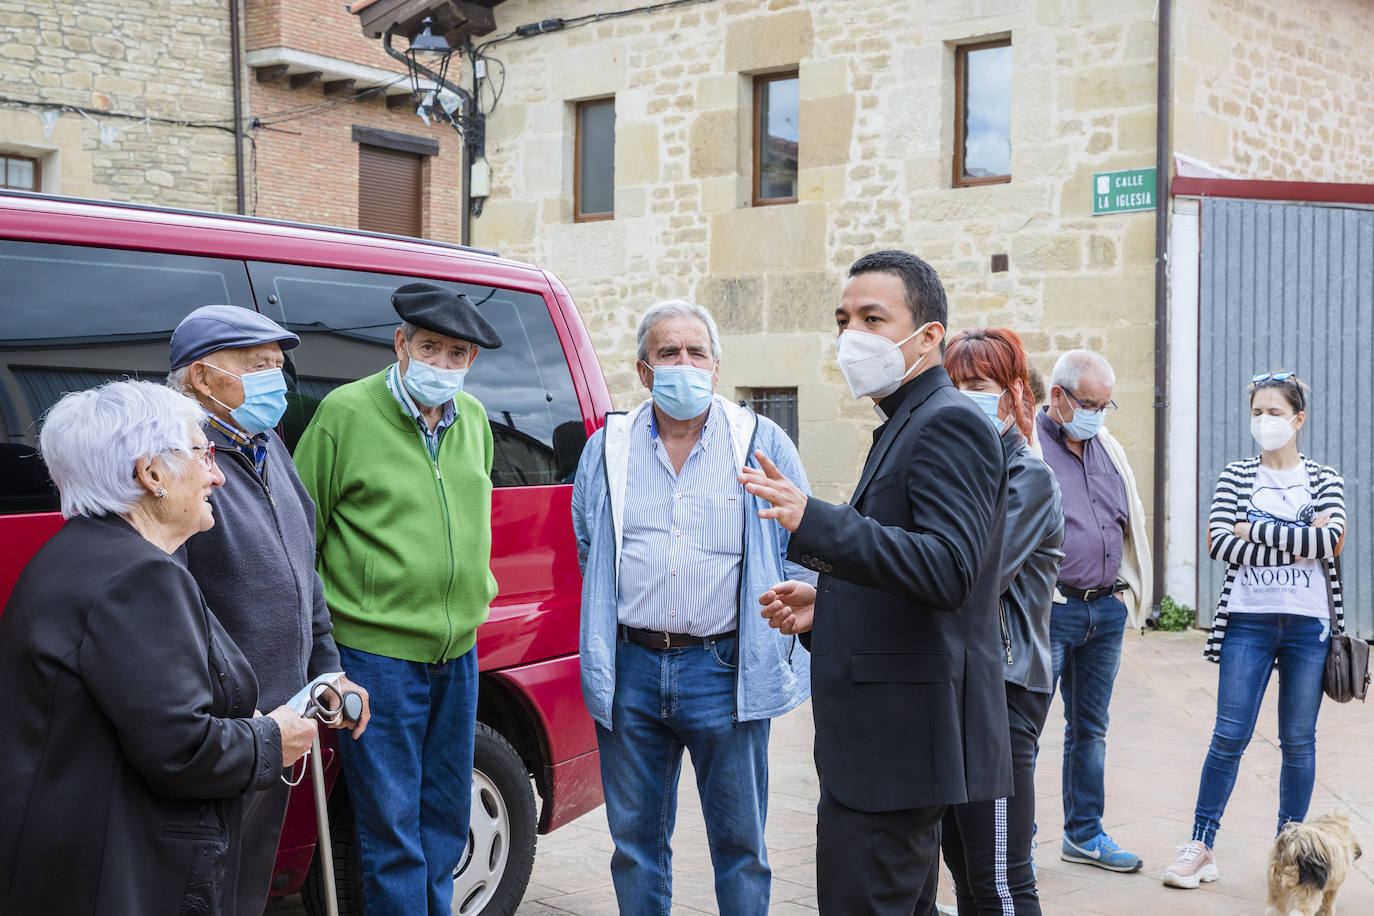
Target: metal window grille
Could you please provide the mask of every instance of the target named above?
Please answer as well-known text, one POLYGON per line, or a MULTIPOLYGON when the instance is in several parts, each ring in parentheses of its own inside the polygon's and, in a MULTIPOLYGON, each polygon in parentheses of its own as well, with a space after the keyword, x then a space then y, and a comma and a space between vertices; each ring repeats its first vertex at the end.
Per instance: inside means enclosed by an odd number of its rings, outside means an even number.
POLYGON ((798 397, 796 388, 748 388, 747 404, 758 413, 774 421, 785 431, 795 444, 799 444, 798 423, 798 397))

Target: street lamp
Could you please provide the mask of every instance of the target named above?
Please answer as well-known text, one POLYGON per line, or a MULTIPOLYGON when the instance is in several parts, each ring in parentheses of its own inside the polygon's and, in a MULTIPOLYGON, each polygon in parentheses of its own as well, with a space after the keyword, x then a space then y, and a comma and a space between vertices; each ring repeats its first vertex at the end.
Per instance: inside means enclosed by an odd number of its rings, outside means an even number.
POLYGON ((454 50, 442 35, 434 35, 432 31, 433 23, 432 18, 426 17, 422 22, 422 31, 412 38, 409 48, 403 55, 406 59, 413 93, 421 94, 421 79, 431 79, 436 83, 433 91, 437 92, 445 88, 445 76, 454 50))

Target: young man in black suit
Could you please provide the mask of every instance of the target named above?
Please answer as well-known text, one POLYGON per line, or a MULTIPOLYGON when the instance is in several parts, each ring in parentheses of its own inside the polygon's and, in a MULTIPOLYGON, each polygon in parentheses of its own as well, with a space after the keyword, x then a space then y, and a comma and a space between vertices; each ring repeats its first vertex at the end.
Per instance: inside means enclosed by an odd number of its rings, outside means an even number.
POLYGON ((854 396, 872 398, 884 423, 877 428, 863 474, 848 505, 831 505, 801 492, 761 455, 762 472, 745 468, 740 480, 773 507, 760 513, 792 532, 788 558, 821 573, 817 587, 794 581, 780 583, 760 597, 764 616, 785 633, 811 631, 815 757, 822 791, 818 808, 817 885, 821 913, 934 914, 941 819, 946 805, 1006 797, 1012 788, 997 591, 1007 483, 1005 463, 996 431, 983 414, 954 388, 940 363, 947 313, 944 289, 931 266, 907 252, 881 250, 853 263, 835 316, 840 333, 837 359, 854 396))

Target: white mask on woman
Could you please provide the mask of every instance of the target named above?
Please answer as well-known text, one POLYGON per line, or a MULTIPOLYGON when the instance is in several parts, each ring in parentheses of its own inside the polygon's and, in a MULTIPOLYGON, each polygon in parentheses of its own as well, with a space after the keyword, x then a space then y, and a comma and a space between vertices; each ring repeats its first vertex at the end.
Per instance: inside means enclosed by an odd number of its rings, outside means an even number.
POLYGON ((1296 435, 1291 419, 1267 414, 1262 414, 1251 418, 1251 435, 1264 452, 1272 452, 1284 447, 1296 435))

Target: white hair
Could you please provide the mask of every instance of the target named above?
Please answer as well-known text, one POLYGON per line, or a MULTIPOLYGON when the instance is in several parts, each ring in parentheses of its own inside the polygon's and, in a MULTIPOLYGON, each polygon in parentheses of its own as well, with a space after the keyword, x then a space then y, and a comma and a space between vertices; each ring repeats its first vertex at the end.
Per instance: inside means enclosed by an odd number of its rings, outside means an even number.
POLYGON ((637 335, 637 358, 648 363, 648 335, 651 329, 662 321, 682 317, 696 318, 702 322, 707 329, 713 358, 719 362, 721 355, 718 330, 713 318, 707 309, 697 304, 681 299, 659 301, 647 310, 639 323, 637 335))
POLYGON ((165 384, 173 390, 185 395, 193 395, 191 387, 187 381, 187 377, 194 362, 184 366, 171 370, 167 376, 165 384))
POLYGON ((39 450, 60 495, 63 518, 126 513, 147 493, 134 476, 138 459, 163 456, 173 476, 180 476, 190 464, 191 429, 204 422, 204 412, 194 401, 159 383, 125 380, 65 395, 47 412, 39 438, 39 450), (186 454, 177 456, 167 455, 175 450, 186 454))
POLYGON ((1108 388, 1114 388, 1116 382, 1114 370, 1106 359, 1096 352, 1084 349, 1075 349, 1063 353, 1054 364, 1051 377, 1051 385, 1076 392, 1082 382, 1084 375, 1090 372, 1096 372, 1108 388))
POLYGON ((412 339, 415 334, 419 331, 418 327, 408 321, 403 320, 400 325, 404 338, 408 341, 412 339))

